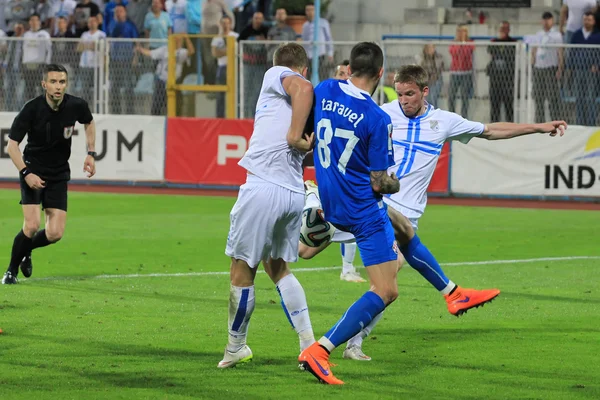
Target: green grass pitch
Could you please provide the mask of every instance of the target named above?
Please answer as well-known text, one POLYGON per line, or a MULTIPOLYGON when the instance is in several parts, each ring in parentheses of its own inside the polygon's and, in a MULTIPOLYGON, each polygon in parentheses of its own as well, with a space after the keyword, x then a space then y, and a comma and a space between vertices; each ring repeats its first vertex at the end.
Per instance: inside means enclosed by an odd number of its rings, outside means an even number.
MULTIPOLYGON (((363 347, 374 360, 368 363, 341 359, 340 348, 333 355, 334 373, 347 382, 342 388, 319 385, 311 375, 297 370, 298 341, 279 304, 277 292, 265 273, 256 277, 256 307, 250 326, 248 342, 254 353, 254 362, 229 370, 217 370, 227 338, 228 258, 223 254, 233 198, 71 193, 66 233, 61 243, 34 251, 34 276, 18 285, 0 286, 0 358, 0 399, 351 399, 600 399, 600 212, 430 206, 420 224, 420 236, 445 267, 448 277, 466 287, 502 289, 499 299, 460 318, 449 315, 442 297, 408 265, 398 275, 400 294, 363 347), (591 256, 577 259, 552 259, 573 256, 591 256)), ((339 247, 333 246, 317 258, 292 265, 306 292, 316 336, 322 335, 369 286, 339 281, 339 269, 310 270, 340 265, 339 247)), ((0 254, 6 267, 13 238, 22 224, 17 190, 0 190, 0 254)))

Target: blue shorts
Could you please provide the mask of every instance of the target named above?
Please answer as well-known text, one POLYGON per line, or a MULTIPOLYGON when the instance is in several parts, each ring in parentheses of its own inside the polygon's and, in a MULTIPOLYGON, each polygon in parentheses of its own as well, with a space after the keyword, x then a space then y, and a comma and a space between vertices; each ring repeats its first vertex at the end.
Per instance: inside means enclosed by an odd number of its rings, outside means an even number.
POLYGON ((384 263, 397 260, 399 251, 395 240, 394 231, 387 213, 387 207, 383 207, 377 214, 368 219, 347 227, 339 227, 339 229, 352 233, 355 237, 358 248, 365 267, 384 263))

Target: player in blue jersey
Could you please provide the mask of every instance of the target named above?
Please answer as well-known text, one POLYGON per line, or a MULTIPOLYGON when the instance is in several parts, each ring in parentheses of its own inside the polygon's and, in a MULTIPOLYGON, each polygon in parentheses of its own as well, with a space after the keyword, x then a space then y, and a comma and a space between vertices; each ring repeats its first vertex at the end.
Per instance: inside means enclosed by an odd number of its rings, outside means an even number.
POLYGON ((394 174, 388 175, 386 170, 393 165, 392 127, 390 117, 370 98, 383 73, 383 53, 375 43, 362 42, 352 48, 349 69, 351 77, 348 81, 327 80, 315 87, 315 106, 314 113, 316 146, 315 167, 323 209, 327 219, 339 229, 354 235, 370 280, 371 288, 348 309, 337 323, 317 342, 306 349, 298 356, 301 365, 321 381, 328 384, 344 384, 341 380, 334 377, 330 369, 329 356, 331 351, 354 336, 376 316, 398 297, 398 290, 396 281, 398 250, 394 236, 394 230, 387 213, 387 207, 383 201, 383 195, 399 192, 400 183, 394 174))
MULTIPOLYGON (((481 123, 469 121, 456 114, 435 108, 426 102, 428 75, 422 67, 411 65, 402 67, 395 76, 394 83, 399 99, 383 105, 382 109, 391 117, 393 128, 392 136, 396 159, 389 171, 396 171, 404 189, 399 192, 383 198, 389 206, 388 210, 400 249, 410 264, 426 279, 444 295, 450 313, 458 316, 470 309, 486 303, 496 297, 500 292, 495 289, 481 290, 469 289, 458 286, 448 278, 435 259, 421 243, 416 233, 419 219, 424 212, 427 202, 427 190, 444 142, 454 140, 467 144, 472 138, 499 140, 537 133, 547 133, 551 136, 563 135, 567 126, 564 121, 553 121, 540 124, 521 124, 500 122, 485 125, 481 123)), ((349 341, 343 357, 359 360, 371 360, 361 350, 362 339, 369 334, 380 316, 378 316, 355 337, 349 341)), ((305 207, 319 207, 319 200, 314 186, 307 185, 307 197, 305 207)), ((301 258, 311 258, 329 245, 325 244, 318 248, 300 247, 301 258)), ((336 240, 337 231, 331 241, 352 240, 343 231, 336 240)))

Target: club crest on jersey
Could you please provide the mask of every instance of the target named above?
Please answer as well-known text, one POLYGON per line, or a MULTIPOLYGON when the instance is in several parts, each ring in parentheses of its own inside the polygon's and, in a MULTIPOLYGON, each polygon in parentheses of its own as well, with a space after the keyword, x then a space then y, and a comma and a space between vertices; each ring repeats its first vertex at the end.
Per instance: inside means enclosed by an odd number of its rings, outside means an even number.
POLYGON ((74 126, 69 126, 71 127, 65 127, 64 130, 63 135, 65 139, 69 139, 72 135, 74 131, 74 126))
POLYGON ((398 255, 399 253, 399 249, 396 241, 394 241, 392 248, 393 252, 398 255))
POLYGON ((435 120, 431 120, 430 122, 430 126, 431 130, 436 131, 436 133, 439 129, 439 121, 435 120))

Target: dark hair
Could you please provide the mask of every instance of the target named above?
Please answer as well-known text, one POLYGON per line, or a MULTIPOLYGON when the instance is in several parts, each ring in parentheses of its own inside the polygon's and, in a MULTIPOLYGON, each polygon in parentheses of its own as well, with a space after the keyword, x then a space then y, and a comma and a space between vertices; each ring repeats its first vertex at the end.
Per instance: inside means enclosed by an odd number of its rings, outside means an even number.
POLYGON ((35 13, 31 15, 30 15, 28 19, 29 21, 32 17, 36 17, 40 20, 41 20, 40 15, 36 13, 35 13))
POLYGON ((58 64, 49 64, 44 67, 44 79, 46 79, 48 75, 48 73, 53 72, 64 72, 68 77, 68 72, 66 68, 62 65, 58 64))
POLYGON ((542 19, 546 20, 547 19, 553 19, 554 17, 552 13, 547 11, 542 14, 542 19))
POLYGON ((303 46, 293 42, 288 42, 280 45, 276 50, 273 57, 273 66, 283 66, 291 68, 296 68, 301 70, 308 66, 308 57, 303 46))
POLYGON ((350 61, 348 59, 344 59, 343 61, 335 65, 337 66, 335 67, 340 66, 348 66, 350 65, 350 61))
POLYGON ((361 42, 354 46, 351 51, 350 61, 351 75, 357 77, 377 78, 383 65, 383 53, 380 47, 373 42, 361 42))
POLYGON ((305 7, 309 6, 313 6, 313 7, 315 6, 314 2, 307 2, 305 5, 305 7))
POLYGON ((406 65, 398 69, 394 77, 394 83, 415 83, 419 88, 422 91, 428 84, 429 77, 427 72, 422 66, 418 65, 406 65))
POLYGON ((221 20, 226 19, 230 19, 228 20, 232 21, 232 18, 228 15, 224 14, 223 16, 222 14, 221 20))
POLYGON ((588 10, 588 12, 587 10, 584 14, 584 16, 592 16, 596 17, 595 16, 593 12, 588 10))
POLYGON ((115 5, 115 9, 118 7, 123 7, 126 11, 126 6, 124 5, 122 4, 124 3, 120 3, 115 5))

